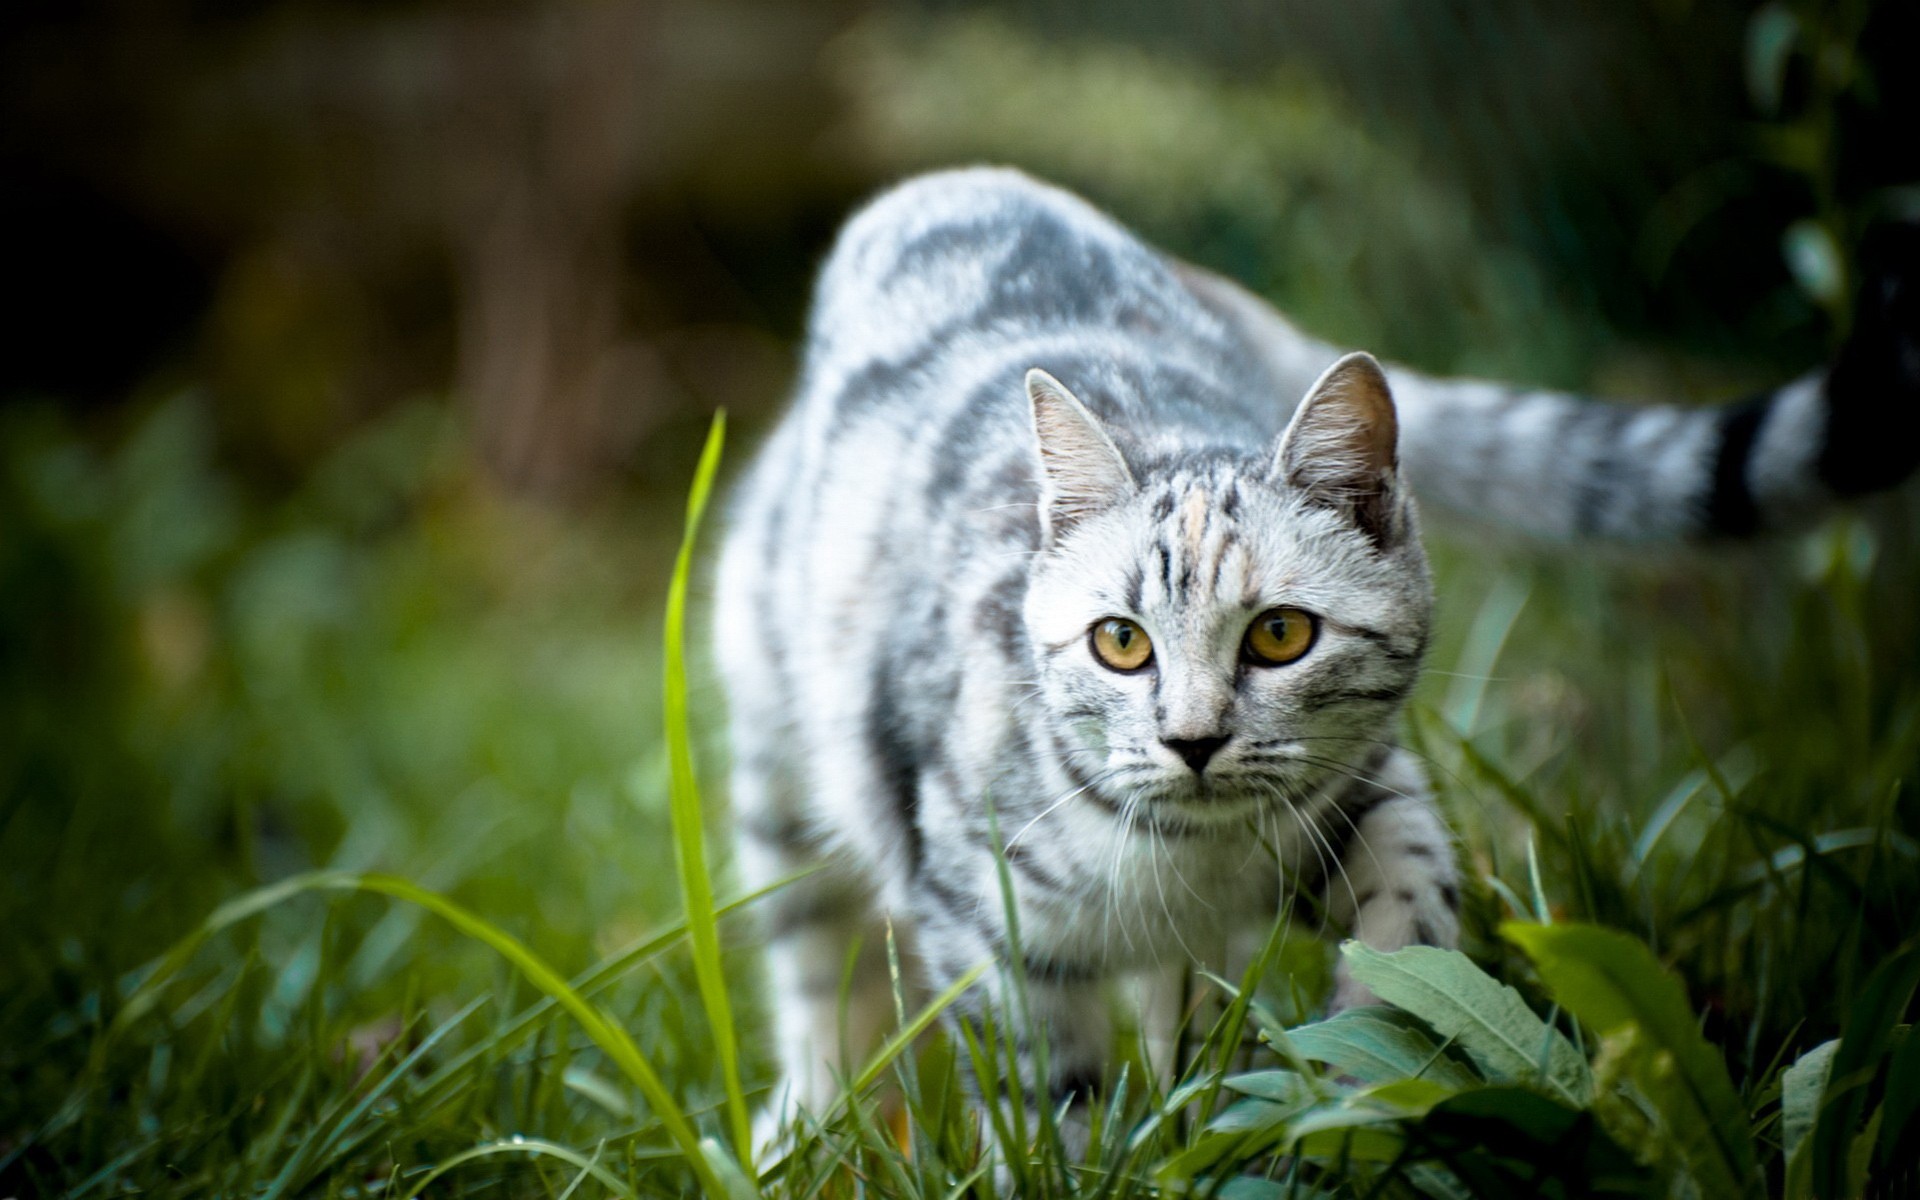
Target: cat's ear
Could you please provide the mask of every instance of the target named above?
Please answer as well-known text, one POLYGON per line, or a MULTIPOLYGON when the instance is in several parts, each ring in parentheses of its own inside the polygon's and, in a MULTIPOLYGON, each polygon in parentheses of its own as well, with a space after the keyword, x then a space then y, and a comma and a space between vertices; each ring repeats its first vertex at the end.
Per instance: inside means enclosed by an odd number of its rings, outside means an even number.
POLYGON ((1331 366, 1309 390, 1279 442, 1275 459, 1276 474, 1288 485, 1305 493, 1309 500, 1347 513, 1376 543, 1384 547, 1398 540, 1404 528, 1397 486, 1397 419, 1387 380, 1377 361, 1366 353, 1350 353, 1331 366))
POLYGON ((1042 483, 1040 509, 1044 536, 1050 541, 1062 535, 1073 524, 1116 503, 1134 490, 1135 484, 1126 463, 1099 422, 1067 388, 1047 372, 1036 368, 1027 373, 1025 380, 1042 483))

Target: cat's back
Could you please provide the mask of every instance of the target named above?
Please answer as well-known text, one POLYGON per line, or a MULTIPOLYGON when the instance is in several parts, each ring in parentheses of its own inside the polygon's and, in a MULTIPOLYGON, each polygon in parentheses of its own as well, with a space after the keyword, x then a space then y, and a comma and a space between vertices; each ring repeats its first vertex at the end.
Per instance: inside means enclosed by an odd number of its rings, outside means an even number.
MULTIPOLYGON (((811 492, 814 514, 881 503, 895 524, 922 530, 998 496, 1032 498, 1031 440, 1021 378, 1037 365, 1068 381, 1085 403, 1149 453, 1207 442, 1260 444, 1281 420, 1241 331, 1198 300, 1173 263, 1083 200, 1009 168, 970 168, 917 177, 878 197, 847 223, 821 272, 805 346, 803 372, 792 410, 763 457, 769 492, 811 492)), ((842 512, 841 537, 862 521, 842 512)))

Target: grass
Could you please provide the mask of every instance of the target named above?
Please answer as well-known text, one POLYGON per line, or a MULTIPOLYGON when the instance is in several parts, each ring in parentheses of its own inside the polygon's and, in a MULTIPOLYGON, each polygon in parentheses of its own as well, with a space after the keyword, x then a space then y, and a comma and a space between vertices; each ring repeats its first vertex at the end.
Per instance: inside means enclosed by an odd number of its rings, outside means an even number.
POLYGON ((159 407, 108 453, 48 417, 8 418, 6 582, 8 657, 0 999, 0 1193, 28 1195, 992 1195, 1284 1195, 1837 1194, 1911 1186, 1920 1043, 1905 1032, 1915 987, 1920 822, 1909 785, 1920 757, 1914 505, 1896 500, 1769 546, 1663 561, 1538 553, 1435 536, 1444 631, 1407 726, 1433 771, 1469 866, 1467 953, 1355 957, 1392 1009, 1313 1023, 1333 951, 1300 931, 1274 943, 1263 973, 1214 984, 1238 999, 1189 1039, 1180 1076, 1163 1092, 1124 1047, 1083 1162, 1011 1104, 982 1127, 962 1098, 961 1068, 1003 1076, 1009 1031, 915 1049, 941 1002, 917 1014, 855 1081, 854 1099, 801 1129, 789 1154, 752 1161, 745 1118, 769 1082, 750 933, 710 873, 696 764, 711 766, 717 696, 684 672, 681 634, 720 437, 708 443, 667 591, 666 654, 648 638, 675 530, 619 504, 568 522, 489 498, 465 476, 458 432, 427 411, 403 413, 348 445, 278 506, 239 505, 190 402, 159 407), (877 1104, 883 1086, 905 1097, 905 1144, 877 1104))

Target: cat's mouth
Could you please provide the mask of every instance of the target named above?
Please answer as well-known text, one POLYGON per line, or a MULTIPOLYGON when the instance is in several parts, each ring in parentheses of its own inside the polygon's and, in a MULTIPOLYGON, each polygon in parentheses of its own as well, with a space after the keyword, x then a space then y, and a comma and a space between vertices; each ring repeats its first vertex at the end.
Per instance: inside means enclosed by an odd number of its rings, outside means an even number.
POLYGON ((1136 764, 1116 770, 1104 780, 1100 802, 1125 820, 1164 828, 1177 827, 1196 831, 1244 831, 1249 820, 1257 820, 1269 813, 1296 814, 1317 807, 1317 797, 1352 773, 1325 762, 1305 761, 1270 752, 1257 764, 1231 760, 1212 764, 1202 771, 1168 769, 1158 764, 1136 764))
POLYGON ((1245 771, 1157 772, 1113 789, 1100 799, 1128 822, 1146 824, 1162 830, 1177 828, 1195 832, 1245 830, 1248 820, 1274 807, 1285 807, 1283 799, 1299 791, 1299 782, 1245 771))

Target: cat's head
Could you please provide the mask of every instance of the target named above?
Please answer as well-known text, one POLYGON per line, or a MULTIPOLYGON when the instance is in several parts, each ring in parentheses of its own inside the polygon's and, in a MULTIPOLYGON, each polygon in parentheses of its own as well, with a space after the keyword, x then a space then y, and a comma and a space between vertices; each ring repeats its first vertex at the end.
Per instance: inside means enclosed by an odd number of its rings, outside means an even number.
POLYGON ((1374 359, 1355 353, 1335 364, 1313 386, 1276 444, 1267 453, 1198 452, 1164 462, 1128 461, 1102 424, 1059 381, 1037 369, 1026 378, 1040 467, 1043 543, 1024 604, 1039 686, 1064 766, 1099 802, 1163 824, 1241 823, 1265 808, 1300 802, 1336 776, 1365 775, 1413 682, 1428 638, 1433 600, 1411 500, 1397 477, 1397 423, 1386 379, 1374 359))

